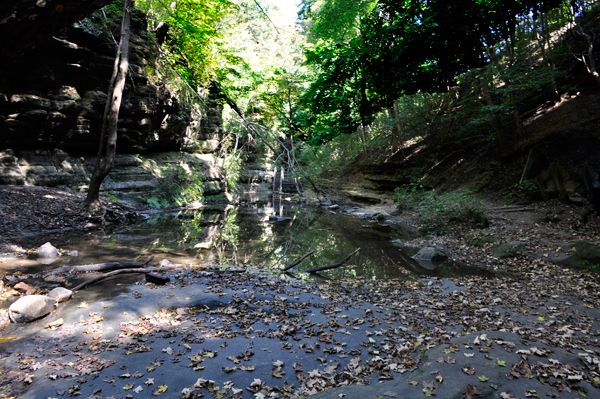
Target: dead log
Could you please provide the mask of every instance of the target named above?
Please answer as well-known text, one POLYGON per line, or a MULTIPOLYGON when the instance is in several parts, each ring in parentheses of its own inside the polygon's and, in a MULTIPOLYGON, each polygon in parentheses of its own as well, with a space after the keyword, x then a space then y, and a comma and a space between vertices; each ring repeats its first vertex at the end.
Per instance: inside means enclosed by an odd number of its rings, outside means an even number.
POLYGON ((77 273, 82 272, 102 271, 109 270, 127 269, 136 268, 141 268, 148 265, 148 263, 154 258, 153 254, 141 262, 111 262, 95 264, 75 266, 65 266, 54 269, 43 275, 42 277, 46 277, 50 275, 55 274, 69 272, 77 273))
POLYGON ((309 273, 314 273, 320 271, 327 270, 340 267, 345 265, 345 262, 351 258, 354 255, 359 252, 361 248, 357 248, 357 249, 345 258, 340 262, 336 264, 325 266, 320 267, 312 269, 302 271, 302 272, 309 273))
MULTIPOLYGON (((123 274, 141 273, 146 274, 146 278, 148 281, 158 285, 163 285, 170 280, 168 277, 158 276, 152 273, 160 273, 175 270, 183 269, 188 265, 182 264, 172 264, 167 266, 156 268, 137 268, 121 269, 112 271, 86 281, 71 289, 73 292, 84 288, 91 284, 95 283, 116 275, 123 274)), ((208 269, 202 271, 221 273, 236 273, 245 272, 245 270, 238 269, 232 270, 226 270, 208 269)))
POLYGON ((284 272, 299 264, 300 263, 309 256, 313 254, 316 251, 312 250, 294 262, 292 263, 282 270, 284 272))
POLYGON ((151 273, 147 273, 145 277, 147 282, 152 283, 156 285, 164 285, 170 281, 169 277, 162 276, 155 274, 151 273))
POLYGON ((77 291, 82 289, 86 287, 91 284, 98 282, 113 276, 121 274, 142 273, 146 274, 151 273, 159 273, 169 271, 180 268, 177 264, 158 268, 138 268, 122 269, 109 272, 95 278, 93 278, 82 283, 73 288, 72 287, 72 291, 77 291))

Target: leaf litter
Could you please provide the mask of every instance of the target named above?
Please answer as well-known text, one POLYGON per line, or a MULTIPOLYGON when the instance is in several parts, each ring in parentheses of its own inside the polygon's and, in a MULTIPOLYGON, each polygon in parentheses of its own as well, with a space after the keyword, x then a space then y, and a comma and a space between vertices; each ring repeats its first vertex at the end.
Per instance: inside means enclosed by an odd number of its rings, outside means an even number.
MULTIPOLYGON (((88 310, 93 306, 79 307, 80 321, 69 326, 69 320, 33 340, 35 346, 47 348, 44 352, 5 348, 0 359, 3 374, 13 377, 10 383, 2 385, 0 393, 8 396, 40 379, 57 383, 64 381, 75 396, 101 387, 106 393, 117 379, 139 378, 185 359, 183 365, 198 376, 180 392, 183 397, 197 397, 201 395, 242 397, 250 393, 252 397, 301 396, 351 384, 368 384, 368 376, 375 375, 379 381, 395 380, 408 372, 410 386, 418 386, 424 396, 443 396, 445 379, 438 372, 433 380, 420 379, 415 371, 422 367, 421 354, 440 348, 434 363, 447 368, 460 368, 465 376, 464 397, 475 397, 498 388, 502 382, 497 375, 509 380, 536 381, 558 395, 563 392, 583 395, 600 387, 599 308, 600 278, 592 273, 564 269, 539 260, 515 262, 510 274, 493 277, 469 277, 420 281, 358 279, 350 281, 304 282, 286 280, 267 275, 244 273, 218 274, 193 269, 173 273, 173 282, 166 287, 142 286, 136 289, 147 298, 153 291, 188 288, 221 298, 216 305, 163 308, 137 315, 132 314, 109 335, 110 315, 88 310), (118 373, 111 371, 117 363, 125 365, 129 356, 144 356, 155 353, 140 369, 118 373), (471 362, 479 357, 499 372, 477 376, 471 362), (239 379, 247 382, 242 386, 228 380, 228 375, 266 375, 270 378, 239 379), (577 356, 577 362, 566 363, 552 356, 560 349, 577 356), (261 342, 260 358, 271 355, 270 367, 257 358, 254 341, 261 342), (223 362, 217 370, 210 365, 216 361, 223 362), (510 357, 489 354, 500 350, 510 357), (472 337, 467 341, 458 343, 460 337, 472 337), (241 340, 246 348, 240 351, 241 340), (126 355, 115 359, 113 354, 126 355)), ((136 393, 153 384, 152 395, 159 396, 171 391, 172 382, 164 378, 162 372, 140 384, 129 382, 122 389, 136 393)), ((542 391, 530 387, 521 391, 520 396, 535 397, 542 391)))

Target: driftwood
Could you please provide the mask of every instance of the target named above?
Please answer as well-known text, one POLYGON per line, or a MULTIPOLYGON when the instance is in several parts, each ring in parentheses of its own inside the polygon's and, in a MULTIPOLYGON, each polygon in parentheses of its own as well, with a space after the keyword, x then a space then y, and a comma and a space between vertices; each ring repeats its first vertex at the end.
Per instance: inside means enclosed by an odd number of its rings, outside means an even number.
POLYGON ((345 262, 351 258, 354 255, 359 252, 361 248, 357 248, 357 249, 345 258, 340 262, 336 264, 325 266, 320 267, 312 269, 302 271, 302 272, 309 273, 316 273, 316 272, 335 268, 343 266, 345 266, 345 262))
POLYGON ((73 273, 83 272, 100 271, 111 270, 126 269, 141 268, 148 265, 148 263, 154 258, 153 254, 141 262, 111 262, 95 264, 75 266, 65 266, 54 269, 43 275, 45 277, 54 274, 69 272, 75 272, 73 273))
POLYGON ((121 274, 142 273, 146 274, 151 273, 170 271, 176 269, 180 268, 180 265, 170 265, 165 267, 155 268, 138 268, 122 269, 109 272, 95 278, 90 279, 82 283, 71 289, 73 291, 77 291, 82 289, 89 285, 103 280, 110 277, 121 274))
MULTIPOLYGON (((121 269, 112 271, 86 281, 71 289, 73 292, 84 288, 90 285, 116 275, 123 274, 141 273, 146 274, 146 278, 148 281, 158 285, 163 285, 170 280, 168 277, 159 276, 153 273, 159 273, 182 269, 187 265, 181 264, 172 264, 167 266, 156 268, 137 268, 121 269)), ((209 272, 226 273, 239 273, 247 271, 245 270, 226 270, 208 269, 203 271, 209 272)))
POLYGON ((309 256, 313 254, 315 251, 313 250, 304 255, 294 262, 292 263, 282 270, 284 272, 292 268, 300 263, 309 256))

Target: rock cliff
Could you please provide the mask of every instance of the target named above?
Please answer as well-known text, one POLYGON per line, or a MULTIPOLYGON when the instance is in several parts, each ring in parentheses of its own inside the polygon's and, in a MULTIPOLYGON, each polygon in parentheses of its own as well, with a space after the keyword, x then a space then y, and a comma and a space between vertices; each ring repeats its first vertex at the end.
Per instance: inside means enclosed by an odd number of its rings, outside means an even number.
MULTIPOLYGON (((20 58, 0 75, 0 184, 27 184, 51 186, 65 185, 81 189, 87 185, 98 143, 108 84, 112 72, 115 48, 119 33, 117 17, 106 19, 100 11, 91 16, 48 38, 20 58)), ((153 175, 152 168, 146 168, 143 173, 131 173, 131 168, 143 168, 144 161, 139 157, 127 154, 148 154, 187 150, 208 153, 215 151, 222 134, 221 105, 215 104, 204 109, 186 104, 173 88, 172 80, 173 74, 160 60, 158 47, 152 33, 148 32, 143 14, 133 13, 130 66, 120 114, 117 147, 118 156, 115 168, 105 187, 126 185, 124 181, 130 181, 132 185, 150 186, 153 175)), ((155 167, 159 168, 181 159, 203 164, 209 169, 215 164, 214 159, 201 159, 191 155, 186 157, 147 155, 148 160, 156 158, 155 167)), ((213 170, 206 178, 216 182, 220 175, 213 170)), ((142 187, 129 187, 133 192, 142 187)))

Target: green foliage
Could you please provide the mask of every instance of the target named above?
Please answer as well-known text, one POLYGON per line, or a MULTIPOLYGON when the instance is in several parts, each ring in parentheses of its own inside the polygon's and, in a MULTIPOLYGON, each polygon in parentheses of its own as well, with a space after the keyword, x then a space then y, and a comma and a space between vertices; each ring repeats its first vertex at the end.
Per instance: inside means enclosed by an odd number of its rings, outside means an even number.
POLYGON ((468 223, 480 225, 486 224, 487 222, 482 212, 482 204, 469 190, 463 189, 450 192, 439 195, 432 190, 426 190, 419 184, 413 183, 397 188, 393 199, 399 210, 413 210, 418 212, 418 219, 422 229, 426 231, 431 231, 439 229, 453 223, 468 223))
POLYGON ((517 183, 513 185, 512 192, 519 198, 526 200, 534 200, 538 198, 541 194, 535 184, 530 181, 526 181, 521 183, 517 183))
POLYGON ((204 85, 214 76, 218 63, 218 50, 222 31, 215 29, 220 22, 235 6, 228 0, 183 0, 176 2, 163 2, 159 0, 138 0, 135 5, 145 12, 152 20, 152 25, 157 27, 166 24, 169 28, 169 34, 165 43, 164 48, 178 72, 193 86, 204 85))
POLYGON ((118 200, 116 196, 112 194, 106 193, 101 193, 101 196, 108 199, 112 202, 118 202, 118 200))
POLYGON ((166 208, 174 206, 181 206, 194 201, 198 201, 202 200, 204 175, 200 169, 183 167, 178 165, 163 169, 163 175, 157 179, 157 183, 153 192, 145 199, 149 207, 158 208, 166 208))
POLYGON ((410 183, 397 188, 396 188, 394 193, 393 200, 396 205, 397 209, 401 211, 408 210, 416 209, 426 195, 429 195, 433 191, 425 191, 423 186, 420 184, 414 183, 410 183))
POLYGON ((226 192, 236 192, 242 164, 244 160, 244 153, 236 148, 232 151, 229 150, 232 147, 233 137, 230 133, 222 143, 221 152, 226 154, 222 158, 222 163, 221 165, 226 184, 226 192))
POLYGON ((360 18, 372 11, 378 2, 374 0, 323 0, 319 1, 311 0, 303 0, 301 4, 301 16, 308 31, 309 40, 315 42, 321 40, 327 42, 341 43, 349 41, 357 35, 360 22, 360 18))
MULTIPOLYGON (((456 80, 471 69, 486 65, 489 56, 488 47, 493 44, 512 43, 515 29, 521 18, 528 18, 531 12, 547 11, 561 3, 557 0, 542 1, 526 0, 518 3, 484 0, 465 4, 450 0, 411 0, 402 2, 383 0, 370 12, 361 15, 358 35, 348 41, 335 44, 331 41, 316 42, 307 48, 307 62, 319 69, 319 74, 303 98, 305 106, 311 110, 312 116, 308 123, 313 143, 320 144, 344 133, 353 133, 360 124, 370 123, 379 111, 392 105, 395 100, 406 95, 419 94, 425 97, 437 92, 448 92, 448 88, 455 85, 456 80)), ((540 69, 539 73, 528 64, 513 62, 514 72, 529 78, 515 85, 498 86, 498 90, 528 90, 551 82, 547 71, 540 69)), ((495 104, 477 104, 480 94, 480 84, 476 82, 477 92, 468 104, 461 104, 467 111, 466 118, 476 110, 488 114, 476 124, 466 126, 489 130, 490 109, 484 108, 495 104)), ((459 107, 457 96, 451 101, 441 101, 437 119, 442 119, 449 106, 459 107)), ((502 114, 515 110, 514 104, 502 104, 502 114)), ((513 57, 523 57, 526 52, 524 47, 521 55, 515 53, 513 57)), ((424 124, 430 133, 438 130, 424 124)), ((340 0, 330 2, 343 6, 344 1, 340 0)), ((305 13, 313 9, 305 5, 305 13)))

